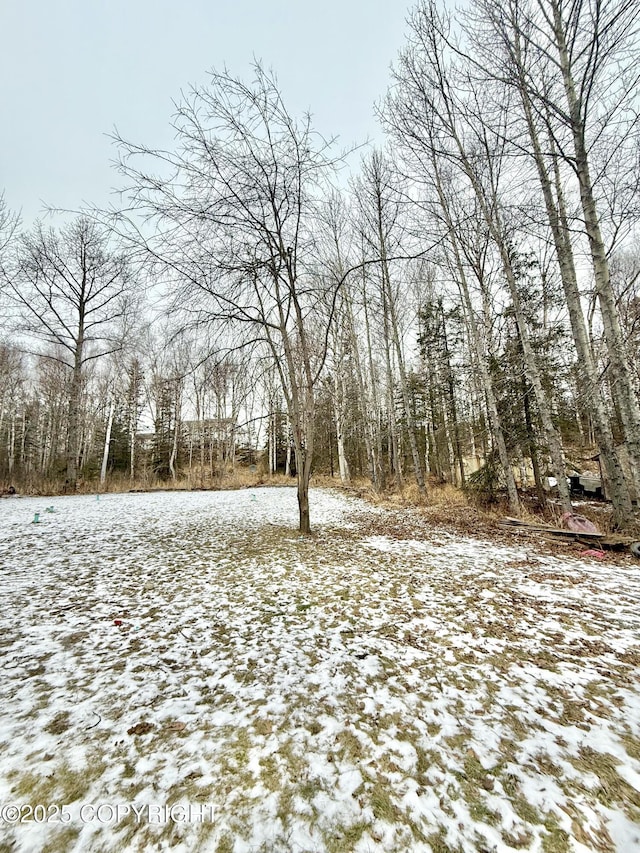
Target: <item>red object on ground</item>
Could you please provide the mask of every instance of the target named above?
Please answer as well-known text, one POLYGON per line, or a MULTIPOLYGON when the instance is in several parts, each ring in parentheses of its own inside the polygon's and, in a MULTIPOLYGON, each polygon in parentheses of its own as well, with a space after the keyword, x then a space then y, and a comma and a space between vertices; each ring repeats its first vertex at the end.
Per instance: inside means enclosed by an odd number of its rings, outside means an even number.
POLYGON ((606 555, 604 551, 602 551, 591 549, 589 549, 581 552, 581 556, 589 556, 594 557, 598 559, 603 559, 606 555))
POLYGON ((118 619, 116 619, 115 618, 114 623, 117 626, 121 626, 122 624, 122 620, 118 619))
POLYGON ((567 529, 579 533, 598 533, 600 532, 593 522, 586 518, 585 516, 573 513, 565 512, 561 517, 561 524, 567 529))

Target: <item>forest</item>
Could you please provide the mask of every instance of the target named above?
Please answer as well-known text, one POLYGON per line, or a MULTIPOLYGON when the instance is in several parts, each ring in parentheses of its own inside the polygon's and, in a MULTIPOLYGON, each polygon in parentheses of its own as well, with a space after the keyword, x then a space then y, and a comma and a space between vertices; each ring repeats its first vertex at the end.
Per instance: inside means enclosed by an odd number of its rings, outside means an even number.
POLYGON ((515 517, 527 491, 543 505, 553 483, 560 510, 572 510, 568 476, 596 471, 606 486, 614 528, 630 528, 640 491, 640 249, 640 10, 635 0, 473 0, 454 13, 441 3, 422 0, 407 15, 407 38, 376 109, 387 143, 347 150, 314 126, 311 115, 291 115, 274 73, 257 63, 249 80, 219 69, 186 92, 171 120, 176 142, 168 151, 117 135, 119 206, 56 212, 31 226, 0 201, 0 488, 35 493, 158 486, 219 487, 238 469, 296 477, 301 531, 311 530, 308 490, 312 473, 327 474, 344 483, 365 479, 379 492, 411 486, 425 496, 439 483, 449 483, 487 500, 500 499, 515 517))

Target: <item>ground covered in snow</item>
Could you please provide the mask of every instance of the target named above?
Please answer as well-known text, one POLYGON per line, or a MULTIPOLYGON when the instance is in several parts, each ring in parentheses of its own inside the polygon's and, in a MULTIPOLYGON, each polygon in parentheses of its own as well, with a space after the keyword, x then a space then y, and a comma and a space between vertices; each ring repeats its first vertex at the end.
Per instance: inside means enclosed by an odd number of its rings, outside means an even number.
POLYGON ((168 851, 377 853, 399 851, 632 851, 640 848, 640 567, 537 554, 531 545, 497 545, 428 528, 416 512, 375 510, 357 499, 322 490, 312 492, 313 537, 297 535, 295 492, 287 488, 235 492, 133 494, 49 499, 19 498, 0 500, 0 852, 168 851))

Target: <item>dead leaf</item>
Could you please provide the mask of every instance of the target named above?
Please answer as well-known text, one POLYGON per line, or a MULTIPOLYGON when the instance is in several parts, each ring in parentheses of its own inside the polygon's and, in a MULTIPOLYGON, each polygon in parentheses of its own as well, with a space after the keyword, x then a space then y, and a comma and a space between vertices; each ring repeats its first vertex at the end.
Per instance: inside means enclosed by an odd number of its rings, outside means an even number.
POLYGON ((132 735, 143 735, 148 733, 153 730, 154 726, 148 722, 140 722, 127 730, 127 734, 132 735))

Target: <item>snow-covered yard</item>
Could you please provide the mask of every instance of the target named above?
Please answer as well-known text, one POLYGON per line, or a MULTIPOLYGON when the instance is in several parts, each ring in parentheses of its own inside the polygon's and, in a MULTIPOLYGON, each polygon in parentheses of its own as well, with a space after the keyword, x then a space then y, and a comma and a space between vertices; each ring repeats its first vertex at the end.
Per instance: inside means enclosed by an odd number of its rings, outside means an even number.
POLYGON ((296 531, 296 499, 291 488, 237 492, 136 494, 0 501, 0 851, 287 851, 547 851, 640 850, 640 564, 619 565, 538 555, 524 546, 502 546, 428 530, 416 514, 375 510, 358 500, 320 489, 312 493, 313 538, 300 538, 296 531))

